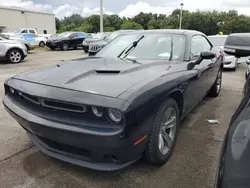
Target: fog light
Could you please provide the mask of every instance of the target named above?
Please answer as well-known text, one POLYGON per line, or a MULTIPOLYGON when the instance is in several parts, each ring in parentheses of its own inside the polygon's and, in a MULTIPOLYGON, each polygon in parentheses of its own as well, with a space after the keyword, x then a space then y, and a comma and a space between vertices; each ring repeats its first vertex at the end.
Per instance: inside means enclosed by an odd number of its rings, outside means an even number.
POLYGON ((91 110, 94 115, 100 118, 103 116, 103 108, 99 107, 97 107, 93 106, 92 108, 91 106, 91 110))
POLYGON ((108 114, 111 120, 115 122, 115 123, 119 123, 122 119, 122 113, 118 110, 110 108, 109 110, 108 108, 108 114))

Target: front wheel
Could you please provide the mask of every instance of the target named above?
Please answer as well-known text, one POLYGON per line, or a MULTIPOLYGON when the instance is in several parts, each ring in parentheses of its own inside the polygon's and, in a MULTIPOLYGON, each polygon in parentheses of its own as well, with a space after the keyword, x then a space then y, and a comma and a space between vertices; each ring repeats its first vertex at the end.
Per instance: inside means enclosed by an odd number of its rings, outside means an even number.
POLYGON ((67 43, 63 43, 61 48, 63 51, 67 51, 69 47, 67 43))
POLYGON ((149 135, 149 140, 144 155, 144 159, 150 163, 156 165, 162 165, 166 163, 171 155, 176 141, 179 125, 179 108, 175 100, 171 98, 163 102, 155 112, 151 127, 152 127, 151 132, 149 135))
POLYGON ((6 57, 8 61, 8 62, 13 63, 20 63, 22 60, 22 55, 20 51, 21 50, 14 49, 12 50, 11 50, 7 53, 6 57))
POLYGON ((220 69, 217 75, 216 80, 213 86, 212 87, 212 88, 209 94, 211 97, 217 97, 219 94, 221 89, 222 77, 222 69, 220 69))
POLYGON ((43 47, 41 48, 45 47, 45 42, 41 41, 39 44, 39 47, 43 47))

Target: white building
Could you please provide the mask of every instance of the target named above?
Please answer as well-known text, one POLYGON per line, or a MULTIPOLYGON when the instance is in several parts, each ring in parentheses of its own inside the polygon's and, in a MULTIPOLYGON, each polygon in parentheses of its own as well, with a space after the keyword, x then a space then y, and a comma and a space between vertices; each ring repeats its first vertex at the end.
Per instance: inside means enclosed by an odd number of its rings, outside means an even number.
POLYGON ((56 32, 55 20, 55 16, 54 14, 39 12, 23 9, 18 7, 14 7, 0 6, 0 33, 3 32, 9 32, 10 30, 14 30, 20 28, 33 28, 37 30, 38 34, 55 34, 56 32))

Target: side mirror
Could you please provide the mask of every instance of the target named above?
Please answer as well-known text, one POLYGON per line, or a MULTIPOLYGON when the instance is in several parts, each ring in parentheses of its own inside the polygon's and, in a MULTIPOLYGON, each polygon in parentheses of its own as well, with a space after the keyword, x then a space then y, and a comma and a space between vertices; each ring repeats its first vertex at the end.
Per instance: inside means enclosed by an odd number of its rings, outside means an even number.
POLYGON ((203 51, 202 53, 201 51, 200 57, 203 59, 212 59, 216 57, 215 53, 214 53, 210 51, 203 51))
POLYGON ((224 50, 226 54, 232 55, 238 58, 243 57, 245 57, 250 56, 250 33, 234 33, 236 34, 231 34, 228 36, 224 46, 224 50))

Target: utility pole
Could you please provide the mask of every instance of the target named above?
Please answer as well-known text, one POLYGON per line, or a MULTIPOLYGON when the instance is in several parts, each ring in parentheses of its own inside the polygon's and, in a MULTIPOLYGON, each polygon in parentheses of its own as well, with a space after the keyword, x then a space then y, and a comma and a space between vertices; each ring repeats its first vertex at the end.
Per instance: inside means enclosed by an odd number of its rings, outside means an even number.
POLYGON ((103 32, 103 0, 100 0, 100 32, 103 32))
POLYGON ((183 5, 185 4, 181 3, 180 6, 181 4, 180 17, 179 29, 182 29, 182 19, 183 5))

